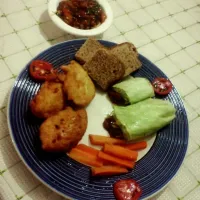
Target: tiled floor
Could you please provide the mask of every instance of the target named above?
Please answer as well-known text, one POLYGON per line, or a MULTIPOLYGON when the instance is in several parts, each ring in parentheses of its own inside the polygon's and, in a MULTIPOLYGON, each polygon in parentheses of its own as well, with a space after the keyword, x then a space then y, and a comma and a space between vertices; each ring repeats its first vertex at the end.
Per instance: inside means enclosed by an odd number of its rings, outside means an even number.
MULTIPOLYGON (((167 74, 180 93, 184 100, 190 124, 190 136, 187 154, 184 163, 175 177, 164 191, 150 200, 200 200, 200 103, 200 0, 108 0, 113 10, 115 18, 112 26, 103 34, 102 38, 119 43, 126 41, 134 43, 137 47, 139 52, 155 63, 162 70, 167 74)), ((8 94, 16 76, 29 60, 43 50, 59 42, 69 40, 76 37, 64 33, 51 22, 47 12, 47 0, 0 0, 0 99, 0 200, 14 200, 18 199, 29 200, 61 200, 63 198, 54 193, 44 186, 30 174, 16 153, 11 141, 8 131, 6 118, 7 102, 8 94)))

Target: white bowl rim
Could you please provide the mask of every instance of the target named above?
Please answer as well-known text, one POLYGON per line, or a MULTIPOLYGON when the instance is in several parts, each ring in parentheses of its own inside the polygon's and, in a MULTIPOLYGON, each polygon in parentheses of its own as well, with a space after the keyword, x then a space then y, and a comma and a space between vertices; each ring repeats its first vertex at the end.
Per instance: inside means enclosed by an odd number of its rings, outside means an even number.
POLYGON ((53 22, 61 29, 64 31, 69 33, 70 34, 78 36, 93 36, 101 34, 105 31, 111 26, 113 19, 113 13, 111 8, 107 0, 96 0, 102 7, 104 10, 107 16, 106 20, 102 24, 95 28, 88 30, 84 30, 75 28, 71 26, 70 26, 66 23, 58 16, 56 15, 57 7, 59 3, 62 0, 50 0, 48 4, 48 13, 53 22))

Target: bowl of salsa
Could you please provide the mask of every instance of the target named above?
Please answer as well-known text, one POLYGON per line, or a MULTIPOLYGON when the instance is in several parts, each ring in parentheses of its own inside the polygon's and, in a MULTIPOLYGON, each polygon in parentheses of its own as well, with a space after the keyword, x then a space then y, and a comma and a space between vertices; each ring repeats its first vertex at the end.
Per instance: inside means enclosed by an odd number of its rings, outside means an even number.
POLYGON ((70 34, 78 36, 93 36, 101 34, 109 28, 112 23, 113 19, 113 15, 112 10, 109 4, 106 0, 50 0, 49 2, 48 9, 49 15, 53 22, 61 29, 70 34))

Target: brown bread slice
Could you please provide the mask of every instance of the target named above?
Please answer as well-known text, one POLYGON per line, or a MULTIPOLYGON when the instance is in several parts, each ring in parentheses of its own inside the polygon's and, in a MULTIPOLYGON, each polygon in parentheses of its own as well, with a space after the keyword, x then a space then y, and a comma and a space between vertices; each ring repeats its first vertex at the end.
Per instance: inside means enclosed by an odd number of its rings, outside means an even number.
POLYGON ((124 76, 125 68, 124 64, 114 55, 109 52, 108 50, 104 49, 100 49, 98 50, 97 50, 93 57, 87 62, 83 66, 83 68, 87 71, 89 75, 103 90, 107 90, 109 86, 113 85, 115 83, 120 80, 124 76))
POLYGON ((124 76, 126 76, 140 68, 142 65, 142 64, 138 58, 138 53, 135 47, 132 43, 125 42, 125 43, 120 44, 115 46, 110 49, 111 53, 113 54, 120 59, 123 63, 125 67, 125 72, 124 76))
POLYGON ((82 64, 86 63, 89 59, 90 60, 97 50, 101 48, 106 48, 95 39, 93 38, 88 38, 85 42, 77 52, 75 55, 76 60, 77 60, 82 64))

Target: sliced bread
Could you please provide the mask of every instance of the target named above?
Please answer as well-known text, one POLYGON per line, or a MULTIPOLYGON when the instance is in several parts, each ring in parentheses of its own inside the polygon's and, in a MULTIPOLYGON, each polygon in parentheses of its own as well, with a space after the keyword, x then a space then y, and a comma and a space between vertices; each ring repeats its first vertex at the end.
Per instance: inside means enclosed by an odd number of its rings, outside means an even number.
POLYGON ((83 65, 83 68, 87 71, 89 75, 96 83, 98 85, 105 91, 106 90, 112 85, 118 81, 124 76, 125 68, 124 64, 114 55, 109 52, 108 50, 104 49, 101 49, 97 50, 90 60, 83 65))
POLYGON ((131 43, 126 42, 115 46, 110 49, 111 53, 115 55, 115 56, 119 58, 124 65, 125 67, 125 71, 124 76, 126 76, 140 68, 142 65, 139 59, 138 58, 138 53, 135 46, 131 43))
POLYGON ((97 50, 101 48, 105 48, 104 46, 95 39, 93 38, 88 38, 85 42, 77 52, 75 55, 76 60, 77 60, 82 64, 86 63, 89 59, 90 60, 97 50))

